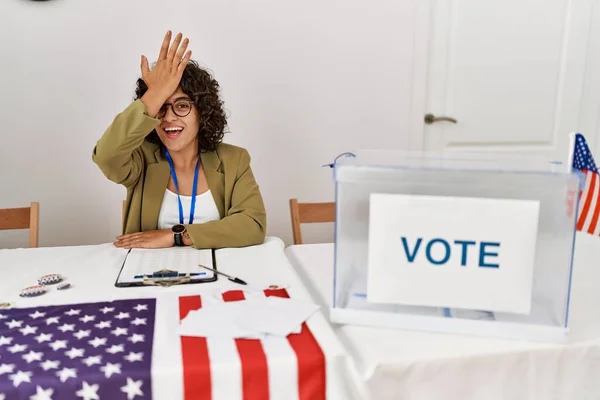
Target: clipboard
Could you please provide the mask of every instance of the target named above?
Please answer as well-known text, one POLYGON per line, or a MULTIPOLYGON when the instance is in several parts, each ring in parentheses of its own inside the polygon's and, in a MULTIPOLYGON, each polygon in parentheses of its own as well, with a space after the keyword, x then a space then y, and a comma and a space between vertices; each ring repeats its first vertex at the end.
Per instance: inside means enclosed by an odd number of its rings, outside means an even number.
POLYGON ((199 267, 199 264, 205 265, 209 264, 213 269, 217 270, 216 258, 214 249, 199 250, 191 247, 173 247, 165 249, 130 249, 127 253, 115 282, 116 287, 171 286, 175 285, 205 283, 218 281, 218 273, 199 267))

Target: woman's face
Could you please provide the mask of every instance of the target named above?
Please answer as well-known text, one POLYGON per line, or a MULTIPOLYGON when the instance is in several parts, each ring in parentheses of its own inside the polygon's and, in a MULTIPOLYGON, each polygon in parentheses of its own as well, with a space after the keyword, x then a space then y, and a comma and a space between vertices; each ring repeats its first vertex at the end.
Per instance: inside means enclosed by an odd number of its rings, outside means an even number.
POLYGON ((161 124, 155 129, 160 139, 170 153, 176 153, 188 148, 188 146, 193 146, 197 149, 197 136, 199 129, 198 113, 196 108, 189 97, 181 89, 177 89, 165 102, 158 113, 157 118, 161 120, 161 124))

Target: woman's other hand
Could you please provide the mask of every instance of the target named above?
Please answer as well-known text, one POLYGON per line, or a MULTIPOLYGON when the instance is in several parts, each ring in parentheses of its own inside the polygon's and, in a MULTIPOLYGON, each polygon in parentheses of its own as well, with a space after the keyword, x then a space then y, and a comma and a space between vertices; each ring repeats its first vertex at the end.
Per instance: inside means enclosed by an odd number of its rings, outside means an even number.
POLYGON ((155 230, 153 231, 148 231, 136 233, 121 235, 117 237, 114 243, 116 247, 131 249, 132 248, 148 248, 152 249, 167 248, 174 246, 174 236, 172 230, 155 230))
POLYGON ((171 45, 171 31, 168 31, 164 38, 156 65, 150 70, 147 58, 143 54, 141 58, 141 68, 142 78, 149 89, 140 100, 145 104, 149 116, 155 117, 158 113, 163 104, 178 88, 183 72, 191 57, 191 50, 186 52, 189 41, 187 37, 182 41, 182 34, 178 33, 171 45))

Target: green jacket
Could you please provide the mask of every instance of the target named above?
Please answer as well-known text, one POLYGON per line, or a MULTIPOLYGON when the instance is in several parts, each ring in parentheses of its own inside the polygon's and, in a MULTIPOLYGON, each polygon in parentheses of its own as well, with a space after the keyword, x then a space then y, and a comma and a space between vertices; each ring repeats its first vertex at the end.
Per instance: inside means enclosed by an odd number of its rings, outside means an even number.
MULTIPOLYGON (((162 155, 159 147, 145 139, 161 122, 149 116, 143 103, 138 99, 117 116, 97 143, 93 151, 92 159, 108 179, 127 188, 127 194, 123 222, 123 233, 157 230, 159 213, 164 193, 169 182, 170 174, 169 164, 162 155)), ((240 147, 222 143, 214 151, 201 153, 201 159, 208 184, 220 214, 221 220, 186 226, 195 247, 200 249, 211 248, 240 247, 264 243, 266 228, 266 211, 260 191, 250 166, 250 157, 247 151, 240 147)))

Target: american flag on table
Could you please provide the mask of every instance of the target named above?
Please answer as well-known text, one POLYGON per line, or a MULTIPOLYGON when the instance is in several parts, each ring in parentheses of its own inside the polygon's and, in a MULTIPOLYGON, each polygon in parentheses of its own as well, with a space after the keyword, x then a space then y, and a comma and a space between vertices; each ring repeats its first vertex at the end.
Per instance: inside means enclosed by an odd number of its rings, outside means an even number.
POLYGON ((37 400, 76 399, 94 400, 101 399, 151 399, 151 377, 150 372, 154 329, 155 299, 138 299, 104 302, 17 309, 0 310, 0 400, 25 399, 37 400))
MULTIPOLYGON (((303 323, 300 333, 265 341, 256 339, 214 340, 210 338, 181 336, 183 372, 184 399, 266 400, 273 399, 325 400, 326 396, 326 356, 307 324, 303 323), (219 362, 228 362, 238 363, 239 377, 225 376, 225 380, 218 372, 219 362)), ((203 307, 203 295, 179 297, 179 320, 184 319, 189 312, 203 307)), ((222 293, 222 301, 242 301, 246 299, 243 290, 233 290, 222 293)), ((264 290, 264 296, 290 297, 285 289, 264 290)))
MULTIPOLYGON (((103 399, 150 399, 158 397, 152 391, 151 371, 153 363, 164 367, 158 357, 152 358, 155 335, 156 299, 137 299, 72 305, 0 310, 0 400, 25 399, 41 400, 74 399, 96 400, 103 399)), ((326 396, 326 359, 325 354, 307 324, 303 323, 300 333, 268 340, 248 339, 224 339, 178 336, 178 347, 169 341, 160 345, 181 349, 179 355, 181 375, 176 375, 161 398, 205 399, 210 400, 264 400, 273 399, 324 400, 326 396), (182 396, 166 397, 176 392, 174 386, 182 387, 182 396)), ((205 295, 180 296, 176 302, 179 313, 174 319, 181 321, 190 311, 199 309, 209 302, 205 295)), ((219 301, 245 301, 245 291, 233 290, 218 294, 219 301)), ((289 297, 285 289, 264 290, 260 295, 289 297)), ((177 327, 169 327, 173 333, 177 327)))
POLYGON ((585 178, 584 188, 580 193, 578 216, 576 228, 579 231, 585 232, 596 236, 600 236, 600 225, 599 221, 600 209, 600 175, 590 150, 585 139, 581 134, 577 133, 574 137, 572 160, 572 165, 573 169, 582 173, 585 178))

